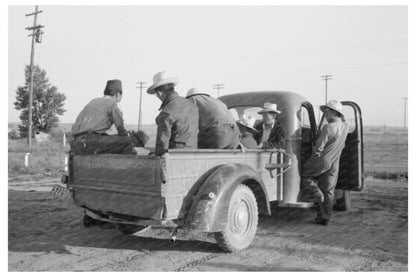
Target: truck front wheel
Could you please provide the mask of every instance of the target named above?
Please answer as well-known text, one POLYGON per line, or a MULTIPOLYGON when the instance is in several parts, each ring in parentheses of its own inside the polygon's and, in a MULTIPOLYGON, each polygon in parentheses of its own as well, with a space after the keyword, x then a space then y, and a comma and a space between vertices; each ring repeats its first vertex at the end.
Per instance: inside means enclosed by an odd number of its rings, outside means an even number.
POLYGON ((226 252, 233 252, 247 248, 251 243, 255 236, 258 222, 258 210, 255 196, 249 187, 241 184, 236 187, 231 198, 228 213, 227 225, 224 231, 214 233, 214 236, 219 246, 226 252))

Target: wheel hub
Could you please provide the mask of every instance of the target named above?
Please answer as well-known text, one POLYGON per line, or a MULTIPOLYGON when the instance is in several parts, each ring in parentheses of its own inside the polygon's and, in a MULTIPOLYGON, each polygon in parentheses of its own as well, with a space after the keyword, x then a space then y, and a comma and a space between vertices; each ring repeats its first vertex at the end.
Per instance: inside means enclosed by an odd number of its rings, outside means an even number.
POLYGON ((247 204, 243 201, 238 201, 233 204, 231 211, 231 217, 232 223, 230 227, 231 227, 231 231, 236 234, 242 234, 246 232, 249 224, 249 208, 247 204))

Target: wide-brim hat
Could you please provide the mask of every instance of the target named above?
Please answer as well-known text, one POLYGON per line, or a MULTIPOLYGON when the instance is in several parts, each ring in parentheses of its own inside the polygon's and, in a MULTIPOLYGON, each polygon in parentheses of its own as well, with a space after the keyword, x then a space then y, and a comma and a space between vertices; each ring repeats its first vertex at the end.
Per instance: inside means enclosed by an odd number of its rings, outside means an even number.
POLYGON ((273 103, 266 102, 264 105, 263 109, 258 112, 258 114, 269 113, 281 114, 281 111, 279 110, 277 110, 277 105, 273 103))
POLYGON ((325 112, 326 109, 330 109, 335 111, 339 113, 342 116, 346 116, 343 113, 343 107, 342 103, 336 100, 329 100, 327 104, 325 105, 321 105, 320 108, 322 112, 325 112))
POLYGON ((106 86, 104 90, 104 95, 108 95, 112 96, 116 95, 117 92, 122 93, 122 83, 121 81, 117 79, 112 79, 114 80, 108 80, 106 84, 106 86))
POLYGON ((239 119, 241 120, 236 121, 237 124, 252 132, 258 133, 259 132, 258 130, 254 128, 254 126, 256 119, 253 117, 245 115, 244 115, 239 119))
POLYGON ((210 95, 201 91, 197 88, 193 88, 189 89, 187 93, 186 98, 188 98, 192 96, 201 95, 205 95, 210 96, 210 95))
POLYGON ((155 89, 163 85, 170 84, 178 85, 176 84, 179 82, 179 78, 175 77, 168 76, 165 71, 163 71, 155 74, 153 78, 153 84, 147 89, 147 93, 149 94, 153 94, 156 92, 155 89))

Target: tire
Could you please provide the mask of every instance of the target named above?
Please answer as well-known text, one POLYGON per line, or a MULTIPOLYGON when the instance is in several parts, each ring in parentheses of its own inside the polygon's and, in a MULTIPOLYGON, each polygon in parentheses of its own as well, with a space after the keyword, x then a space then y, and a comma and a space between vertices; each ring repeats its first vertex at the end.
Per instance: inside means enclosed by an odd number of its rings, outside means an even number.
POLYGON ((236 187, 231 198, 228 211, 227 225, 224 231, 214 233, 214 236, 219 246, 226 252, 235 252, 247 248, 251 243, 255 236, 258 223, 258 209, 255 196, 249 187, 241 184, 236 187))
POLYGON ((339 194, 340 196, 335 199, 334 208, 334 210, 342 211, 346 211, 350 210, 351 206, 351 192, 347 190, 340 190, 342 191, 338 191, 335 195, 339 194))
POLYGON ((126 224, 116 224, 116 228, 122 233, 126 235, 131 235, 137 232, 146 228, 147 227, 146 225, 140 226, 142 225, 126 224))

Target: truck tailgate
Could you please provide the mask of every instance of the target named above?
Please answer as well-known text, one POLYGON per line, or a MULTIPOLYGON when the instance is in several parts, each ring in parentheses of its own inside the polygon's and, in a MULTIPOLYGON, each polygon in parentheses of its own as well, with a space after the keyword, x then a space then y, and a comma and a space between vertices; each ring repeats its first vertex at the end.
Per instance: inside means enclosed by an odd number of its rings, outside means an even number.
POLYGON ((72 156, 70 163, 70 170, 69 187, 74 190, 74 200, 77 205, 104 212, 111 212, 144 218, 161 219, 163 210, 164 201, 161 190, 161 160, 157 157, 125 155, 102 154, 104 155, 72 156))

